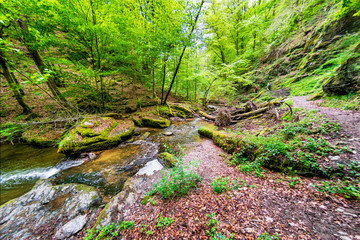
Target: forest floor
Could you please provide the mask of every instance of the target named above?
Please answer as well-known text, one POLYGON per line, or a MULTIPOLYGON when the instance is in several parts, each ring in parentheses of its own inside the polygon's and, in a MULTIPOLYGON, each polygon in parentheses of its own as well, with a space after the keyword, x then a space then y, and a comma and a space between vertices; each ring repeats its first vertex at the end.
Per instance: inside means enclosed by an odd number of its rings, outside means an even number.
MULTIPOLYGON (((138 202, 121 215, 120 219, 135 222, 134 228, 122 232, 122 239, 241 239, 340 239, 346 240, 360 239, 360 201, 350 200, 343 197, 319 192, 312 186, 318 184, 321 179, 300 177, 296 178, 284 174, 267 171, 261 179, 252 174, 246 174, 227 164, 228 155, 210 140, 204 138, 203 141, 192 148, 185 151, 183 159, 185 163, 195 160, 199 162, 198 171, 202 178, 202 182, 187 195, 177 199, 165 200, 156 195, 153 202, 145 205, 138 202), (212 189, 212 180, 221 175, 228 180, 236 182, 236 186, 221 194, 214 193, 212 189), (156 226, 159 216, 173 219, 171 224, 161 227, 156 226), (297 181, 294 186, 290 183, 297 181)), ((309 109, 317 109, 331 119, 339 121, 344 131, 339 135, 341 139, 356 140, 350 141, 359 153, 359 128, 355 129, 359 123, 359 112, 341 111, 331 109, 321 108, 306 101, 306 97, 293 97, 294 106, 309 109)), ((157 181, 161 176, 156 173, 152 182, 157 181)), ((143 185, 149 190, 150 185, 143 185)), ((353 157, 358 159, 358 155, 353 157)))

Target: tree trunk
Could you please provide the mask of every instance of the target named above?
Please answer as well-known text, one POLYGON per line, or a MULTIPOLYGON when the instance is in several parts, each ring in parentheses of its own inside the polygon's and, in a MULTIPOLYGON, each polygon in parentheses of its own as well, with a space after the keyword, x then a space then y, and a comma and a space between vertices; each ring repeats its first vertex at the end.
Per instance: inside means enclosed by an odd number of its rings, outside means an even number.
POLYGON ((163 78, 162 82, 161 97, 161 103, 163 103, 163 99, 164 95, 163 97, 164 92, 164 88, 166 77, 166 63, 167 59, 164 59, 163 68, 163 78))
MULTIPOLYGON (((26 23, 26 22, 19 18, 18 22, 22 32, 23 36, 23 41, 25 45, 37 67, 42 74, 46 74, 46 72, 47 68, 37 50, 36 50, 31 46, 34 37, 30 34, 28 27, 26 23)), ((53 76, 50 75, 47 80, 46 82, 50 90, 55 98, 56 99, 60 100, 65 107, 70 107, 68 103, 65 98, 61 95, 56 85, 56 83, 53 76)))
POLYGON ((27 114, 32 112, 30 107, 24 102, 23 97, 20 90, 21 88, 14 76, 10 71, 7 65, 6 60, 4 57, 2 52, 0 52, 0 65, 2 69, 2 74, 3 74, 11 89, 14 95, 14 96, 19 104, 23 109, 23 114, 27 114))
MULTIPOLYGON (((173 76, 169 89, 164 100, 164 103, 162 104, 166 104, 167 99, 171 91, 173 84, 174 84, 177 73, 181 64, 182 59, 185 52, 187 46, 185 45, 183 48, 182 52, 180 56, 179 60, 174 73, 173 76)), ((202 0, 200 4, 200 7, 195 18, 195 21, 192 27, 188 37, 190 39, 192 34, 194 30, 199 16, 203 5, 205 0, 202 0)))
POLYGON ((154 99, 156 97, 155 86, 155 58, 153 58, 153 62, 152 77, 153 87, 152 92, 153 90, 153 95, 154 99))

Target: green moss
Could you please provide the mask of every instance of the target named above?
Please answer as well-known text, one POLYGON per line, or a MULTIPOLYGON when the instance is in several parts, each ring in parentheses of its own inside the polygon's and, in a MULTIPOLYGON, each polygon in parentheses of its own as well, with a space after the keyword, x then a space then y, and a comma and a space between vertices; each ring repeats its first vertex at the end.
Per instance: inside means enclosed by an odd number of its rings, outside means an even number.
POLYGON ((213 134, 214 130, 206 127, 200 127, 198 130, 199 134, 203 136, 207 137, 211 139, 213 138, 213 134))
POLYGON ((178 159, 171 154, 167 152, 162 152, 164 153, 159 154, 159 158, 163 159, 165 161, 171 166, 169 167, 174 167, 175 165, 178 161, 178 159))
POLYGON ((165 128, 170 126, 171 122, 167 119, 162 118, 158 119, 148 117, 144 117, 139 119, 134 119, 135 124, 138 126, 143 127, 143 126, 159 128, 165 128))
MULTIPOLYGON (((75 154, 87 151, 99 150, 109 148, 114 146, 125 140, 133 134, 134 128, 134 122, 127 120, 123 120, 120 126, 114 119, 110 118, 102 118, 101 120, 104 122, 105 126, 103 130, 99 131, 100 130, 95 131, 94 126, 88 127, 83 124, 85 120, 77 127, 70 131, 64 139, 59 143, 58 147, 58 152, 68 154, 75 154), (110 120, 110 127, 106 127, 107 124, 110 120)), ((101 126, 98 127, 101 129, 101 126)))
MULTIPOLYGON (((83 191, 85 191, 83 192, 89 193, 97 190, 94 189, 96 188, 83 184, 78 184, 75 186, 75 190, 80 191, 78 192, 83 191)), ((96 199, 96 196, 95 197, 96 199)))

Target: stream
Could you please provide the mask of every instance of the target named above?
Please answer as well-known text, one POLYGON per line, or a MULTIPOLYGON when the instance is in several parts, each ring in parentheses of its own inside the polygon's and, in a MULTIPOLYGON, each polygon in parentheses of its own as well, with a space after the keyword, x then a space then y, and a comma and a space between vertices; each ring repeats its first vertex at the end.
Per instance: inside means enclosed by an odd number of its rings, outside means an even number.
POLYGON ((123 185, 128 178, 132 176, 143 166, 149 161, 157 158, 158 153, 164 151, 164 143, 168 146, 176 147, 181 143, 181 147, 187 149, 193 146, 201 140, 197 130, 201 126, 210 124, 198 118, 197 119, 175 122, 169 127, 165 129, 143 128, 136 128, 134 137, 126 142, 121 144, 114 148, 97 152, 94 161, 84 157, 74 159, 58 153, 56 148, 34 148, 30 146, 19 144, 12 145, 8 144, 0 144, 0 169, 1 173, 0 186, 1 191, 0 198, 0 205, 10 200, 18 197, 29 191, 39 179, 45 179, 49 178, 56 184, 80 183, 96 187, 102 195, 105 202, 122 190, 123 185))

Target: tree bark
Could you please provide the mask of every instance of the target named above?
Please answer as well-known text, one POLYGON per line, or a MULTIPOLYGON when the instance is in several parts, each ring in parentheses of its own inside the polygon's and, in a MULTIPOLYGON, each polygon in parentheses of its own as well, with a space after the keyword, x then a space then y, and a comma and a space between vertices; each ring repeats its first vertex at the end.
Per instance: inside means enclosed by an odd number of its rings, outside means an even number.
MULTIPOLYGON (((37 50, 32 46, 31 45, 33 41, 33 37, 30 33, 27 25, 26 22, 19 18, 18 22, 19 26, 21 29, 23 35, 23 39, 24 45, 25 45, 37 67, 42 74, 46 74, 47 67, 46 66, 37 50)), ((66 100, 63 96, 61 96, 60 92, 57 87, 56 84, 54 77, 50 75, 47 80, 46 82, 50 90, 54 97, 60 101, 64 106, 69 108, 70 106, 66 100)))
MULTIPOLYGON (((166 104, 167 99, 171 91, 173 84, 174 84, 177 73, 181 64, 182 59, 185 52, 187 46, 185 45, 183 48, 182 52, 180 56, 179 60, 174 73, 173 76, 169 89, 164 100, 163 104, 166 104)), ((192 27, 188 37, 190 39, 192 34, 194 30, 203 5, 205 1, 206 0, 202 0, 200 4, 200 7, 195 18, 195 21, 192 27)))
POLYGON ((161 97, 161 103, 163 102, 164 88, 166 77, 166 63, 167 59, 164 59, 163 66, 163 78, 162 82, 161 97))
POLYGON ((31 108, 24 102, 23 97, 20 90, 21 88, 14 76, 10 71, 7 64, 6 60, 2 52, 0 52, 0 65, 2 69, 2 74, 3 74, 11 89, 13 93, 15 98, 19 104, 23 109, 23 114, 28 114, 32 112, 31 108))

